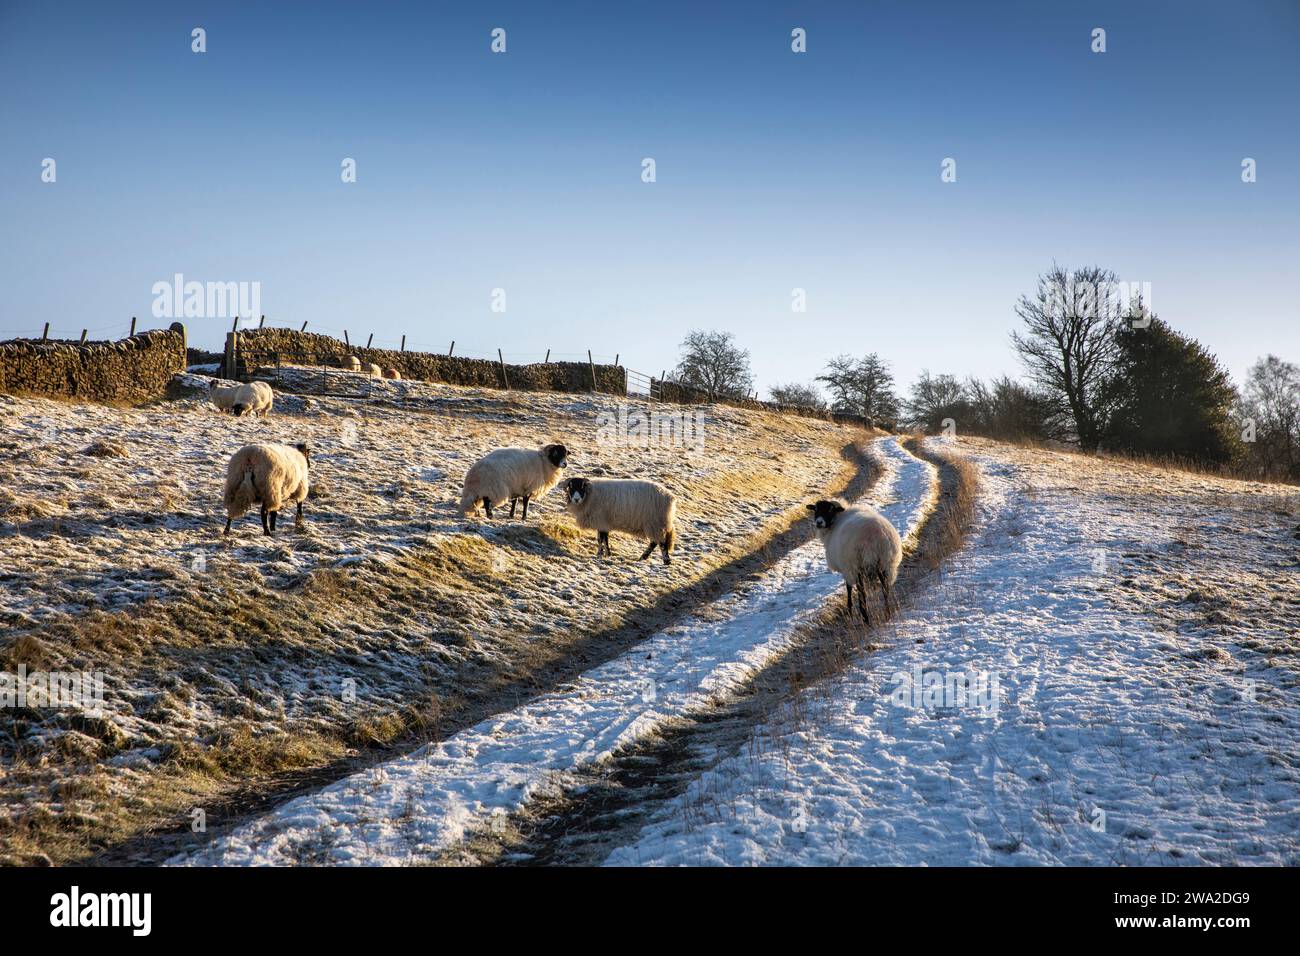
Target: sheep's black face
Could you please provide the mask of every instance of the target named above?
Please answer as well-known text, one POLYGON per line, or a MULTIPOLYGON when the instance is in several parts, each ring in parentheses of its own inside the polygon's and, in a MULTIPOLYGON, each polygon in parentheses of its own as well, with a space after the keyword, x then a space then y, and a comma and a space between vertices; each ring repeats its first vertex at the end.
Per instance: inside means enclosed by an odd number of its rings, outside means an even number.
POLYGON ((305 443, 299 443, 294 446, 300 453, 310 469, 309 446, 305 443))
POLYGON ((553 444, 546 446, 545 452, 548 461, 557 468, 563 469, 567 467, 567 450, 563 444, 553 444))
POLYGON ((231 406, 231 414, 237 417, 242 416, 246 406, 240 403, 237 403, 231 406))
POLYGON ((590 487, 590 481, 584 478, 572 478, 565 482, 564 487, 565 495, 568 502, 576 505, 582 503, 589 493, 590 487))
POLYGON ((821 500, 813 504, 805 506, 812 514, 815 526, 819 529, 829 529, 833 524, 837 516, 846 509, 838 502, 827 500, 821 500))

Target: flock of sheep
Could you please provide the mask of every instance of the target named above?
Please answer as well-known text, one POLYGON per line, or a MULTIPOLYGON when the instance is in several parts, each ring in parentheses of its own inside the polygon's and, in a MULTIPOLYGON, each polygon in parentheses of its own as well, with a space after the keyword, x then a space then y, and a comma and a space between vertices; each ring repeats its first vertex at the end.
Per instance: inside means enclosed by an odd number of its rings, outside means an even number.
MULTIPOLYGON (((610 532, 627 534, 650 542, 639 560, 647 560, 658 546, 666 566, 675 540, 676 499, 668 489, 650 480, 571 477, 562 484, 566 508, 580 528, 597 531, 597 556, 611 555, 610 532)), ((866 597, 868 586, 878 585, 887 606, 903 553, 900 537, 891 523, 868 505, 847 506, 837 500, 822 500, 808 506, 817 536, 824 546, 829 568, 843 576, 847 591, 847 607, 851 615, 857 586, 857 607, 865 621, 870 621, 866 597)), ((258 504, 264 534, 274 534, 279 511, 296 504, 296 525, 300 525, 309 488, 310 452, 308 446, 255 443, 240 448, 229 461, 224 492, 227 519, 224 534, 229 534, 232 522, 258 504)), ((511 519, 522 500, 522 519, 527 520, 529 502, 555 488, 568 464, 568 448, 555 442, 538 448, 500 448, 475 461, 466 474, 458 510, 467 517, 481 504, 488 520, 495 509, 509 502, 511 519)), ((266 415, 273 405, 271 386, 255 382, 237 386, 211 386, 211 400, 218 409, 238 416, 243 414, 266 415)))

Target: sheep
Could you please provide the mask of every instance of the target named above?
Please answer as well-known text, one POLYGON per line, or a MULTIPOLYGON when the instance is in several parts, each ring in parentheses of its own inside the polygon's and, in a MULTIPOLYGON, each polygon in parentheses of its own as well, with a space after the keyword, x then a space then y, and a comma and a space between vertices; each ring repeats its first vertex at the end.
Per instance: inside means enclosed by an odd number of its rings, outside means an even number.
POLYGON ((510 517, 514 517, 516 501, 523 498, 523 519, 526 520, 530 499, 549 491, 559 481, 559 472, 567 466, 568 451, 563 444, 547 444, 538 449, 512 447, 493 451, 472 465, 465 477, 460 505, 461 515, 468 515, 477 503, 482 502, 487 518, 492 519, 492 508, 510 500, 510 517))
POLYGON ((609 540, 610 531, 617 531, 648 539, 651 543, 638 560, 646 560, 657 546, 661 549, 663 564, 671 564, 670 551, 674 546, 676 506, 675 497, 661 485, 647 480, 573 478, 566 481, 564 488, 566 507, 581 528, 598 530, 598 558, 602 553, 612 556, 609 540))
POLYGON ((238 417, 246 412, 260 416, 269 412, 273 404, 273 392, 269 384, 262 382, 256 382, 226 386, 217 385, 214 381, 210 388, 210 399, 219 410, 230 413, 238 417))
POLYGON ((347 355, 342 361, 342 365, 349 370, 354 371, 360 371, 362 367, 360 360, 356 355, 347 355))
POLYGON ((360 370, 369 377, 372 378, 378 378, 382 377, 382 370, 376 363, 363 363, 360 370))
POLYGON ((396 380, 401 380, 402 376, 398 370, 390 368, 383 370, 383 376, 385 379, 396 380))
POLYGON ((292 447, 278 444, 249 444, 238 450, 229 461, 224 491, 224 501, 228 514, 224 534, 229 535, 232 520, 245 514, 253 504, 261 504, 260 515, 264 534, 270 535, 274 532, 279 511, 287 504, 297 503, 296 525, 300 525, 303 518, 303 500, 307 497, 309 488, 309 450, 306 444, 300 443, 292 447))
POLYGON ((260 417, 270 412, 273 404, 273 392, 271 386, 264 382, 256 381, 241 386, 235 397, 235 401, 231 408, 231 413, 237 417, 245 413, 251 414, 260 417))
POLYGON ((847 507, 837 500, 821 500, 806 506, 812 514, 818 539, 823 543, 829 568, 843 576, 847 592, 846 612, 852 617, 854 584, 858 589, 858 608, 865 622, 870 624, 866 601, 866 582, 873 579, 878 583, 887 609, 897 576, 902 554, 901 538, 893 525, 875 510, 865 505, 847 507))

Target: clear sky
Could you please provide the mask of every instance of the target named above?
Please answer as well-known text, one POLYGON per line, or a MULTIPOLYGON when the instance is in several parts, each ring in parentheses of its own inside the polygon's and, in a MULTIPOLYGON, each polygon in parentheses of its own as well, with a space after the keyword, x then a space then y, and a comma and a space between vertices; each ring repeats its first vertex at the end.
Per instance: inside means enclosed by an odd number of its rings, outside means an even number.
MULTIPOLYGON (((1050 265, 1100 264, 1150 288, 1156 313, 1214 350, 1237 378, 1266 351, 1300 362, 1300 0, 1124 2, 590 3, 0 3, 0 337, 37 332, 46 320, 61 334, 124 332, 131 315, 150 318, 154 283, 179 273, 194 281, 258 281, 268 322, 422 345, 523 361, 591 351, 647 373, 674 365, 680 339, 692 327, 730 330, 751 353, 759 386, 811 379, 833 354, 880 352, 905 388, 921 369, 986 376, 1019 370, 1008 343, 1015 299, 1050 265), (790 51, 792 28, 806 28, 808 53, 790 51), (492 28, 506 29, 507 53, 490 52, 492 28), (207 53, 191 52, 192 28, 207 30, 207 53), (1256 159, 1258 182, 1241 182, 1242 158, 1256 159), (806 289, 807 313, 791 312, 791 289, 806 289), (357 183, 340 181, 343 158, 356 159, 357 183), (940 182, 943 158, 956 159, 957 182, 940 182), (40 181, 44 158, 57 160, 57 182, 40 181), (1106 53, 1091 52, 1093 28, 1106 29, 1106 53), (642 158, 655 159, 657 182, 642 183, 642 158), (493 288, 506 289, 506 313, 491 311, 493 288)), ((189 319, 192 344, 217 348, 229 320, 189 319)))

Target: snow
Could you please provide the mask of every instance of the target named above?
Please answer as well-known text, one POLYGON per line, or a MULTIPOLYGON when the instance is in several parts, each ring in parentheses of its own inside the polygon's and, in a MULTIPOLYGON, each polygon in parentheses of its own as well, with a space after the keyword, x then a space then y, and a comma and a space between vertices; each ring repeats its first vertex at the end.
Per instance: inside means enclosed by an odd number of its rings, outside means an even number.
MULTIPOLYGON (((221 837, 198 852, 169 862, 199 865, 326 863, 379 865, 429 858, 497 815, 516 810, 560 773, 600 760, 679 715, 704 708, 789 645, 797 627, 843 588, 840 577, 826 570, 821 545, 814 540, 790 553, 749 585, 702 609, 688 620, 656 634, 627 653, 585 673, 569 687, 482 722, 435 745, 348 778, 294 801, 221 837)), ((933 506, 938 485, 934 467, 915 458, 893 438, 876 442, 883 472, 867 498, 900 529, 907 545, 933 506)))
POLYGON ((1295 622, 1273 609, 1241 628, 1225 613, 1210 627, 1183 605, 1204 602, 1219 579, 1224 602, 1243 589, 1253 605, 1269 599, 1263 588, 1278 580, 1294 601, 1296 577, 1289 511, 1249 494, 1242 513, 1225 506, 1221 484, 1183 475, 1158 479, 1075 458, 1002 449, 972 456, 983 474, 977 528, 928 599, 896 618, 883 638, 887 648, 858 662, 831 685, 804 692, 803 716, 757 728, 751 742, 692 781, 685 793, 657 811, 635 840, 608 855, 608 865, 993 865, 1300 864, 1300 787, 1295 748, 1300 687, 1293 669, 1249 648, 1264 640, 1294 656, 1295 622), (983 676, 1001 692, 985 703, 902 693, 917 670, 925 674, 983 676), (1173 584, 1189 578, 1199 586, 1185 598, 1173 584), (1247 550, 1243 534, 1266 545, 1247 550))

